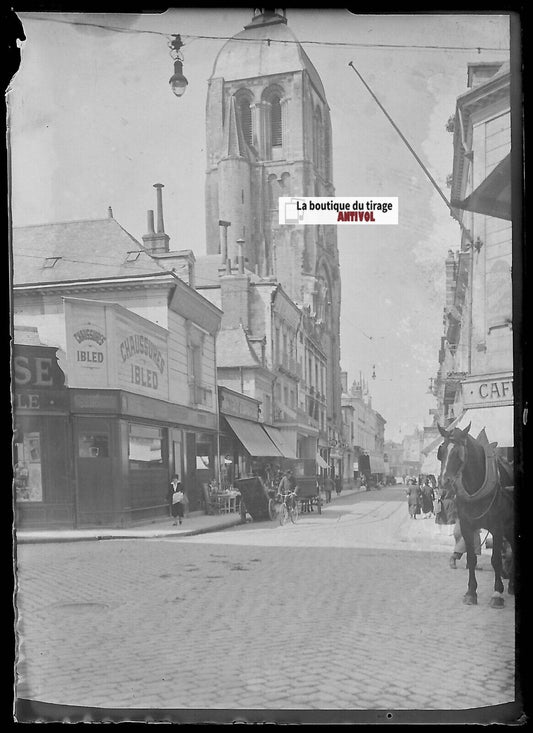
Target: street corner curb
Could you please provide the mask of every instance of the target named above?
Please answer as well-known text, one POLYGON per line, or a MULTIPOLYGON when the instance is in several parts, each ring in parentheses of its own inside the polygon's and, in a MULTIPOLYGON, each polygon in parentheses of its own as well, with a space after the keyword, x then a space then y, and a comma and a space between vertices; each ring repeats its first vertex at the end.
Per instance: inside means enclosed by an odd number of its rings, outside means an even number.
POLYGON ((146 539, 174 538, 178 537, 191 536, 218 531, 233 527, 244 523, 240 518, 235 520, 230 520, 222 524, 187 530, 180 530, 173 532, 155 532, 148 534, 123 535, 118 533, 111 535, 101 535, 73 537, 74 536, 60 537, 15 537, 15 543, 19 545, 24 544, 39 544, 62 543, 119 540, 146 539))
POLYGON ((173 536, 192 536, 201 534, 210 533, 241 525, 247 523, 240 520, 233 520, 226 523, 214 526, 195 529, 189 530, 182 530, 182 531, 172 535, 173 536))

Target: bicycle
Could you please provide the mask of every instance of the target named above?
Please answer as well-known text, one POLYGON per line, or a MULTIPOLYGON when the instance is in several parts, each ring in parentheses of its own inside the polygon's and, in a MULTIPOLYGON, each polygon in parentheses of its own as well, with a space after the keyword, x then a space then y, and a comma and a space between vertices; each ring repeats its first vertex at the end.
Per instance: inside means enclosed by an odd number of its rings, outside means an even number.
POLYGON ((280 525, 284 525, 290 517, 292 523, 296 523, 299 517, 299 510, 296 492, 291 492, 287 494, 281 494, 282 501, 279 513, 279 519, 280 525))

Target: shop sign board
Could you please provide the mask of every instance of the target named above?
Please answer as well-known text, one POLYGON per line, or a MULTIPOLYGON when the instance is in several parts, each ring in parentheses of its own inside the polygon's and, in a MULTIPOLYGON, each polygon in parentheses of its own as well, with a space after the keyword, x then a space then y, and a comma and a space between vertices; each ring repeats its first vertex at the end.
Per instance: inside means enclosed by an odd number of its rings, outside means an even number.
POLYGON ((169 394, 168 365, 168 332, 156 324, 129 311, 118 304, 72 298, 65 298, 67 341, 67 359, 69 375, 69 387, 100 389, 119 389, 168 401, 169 394))
POLYGON ((500 406, 513 404, 513 378, 512 374, 506 373, 501 375, 490 375, 470 380, 465 380, 462 384, 463 407, 466 409, 470 408, 486 406, 500 406))
POLYGON ((220 396, 220 410, 222 413, 255 421, 258 421, 259 411, 258 413, 259 402, 254 399, 228 390, 227 388, 221 387, 219 392, 220 396))
POLYGON ((106 314, 105 306, 101 303, 95 301, 71 299, 65 299, 65 310, 67 341, 67 358, 69 386, 89 388, 109 387, 109 364, 108 337, 105 318, 106 314))
POLYGON ((132 392, 138 393, 161 399, 168 399, 168 373, 167 332, 144 319, 134 318, 129 314, 122 312, 115 313, 114 347, 116 351, 116 371, 117 387, 132 392))
POLYGON ((24 412, 44 411, 49 412, 65 411, 67 407, 67 392, 64 386, 65 377, 57 362, 57 347, 13 344, 13 403, 17 413, 24 412))

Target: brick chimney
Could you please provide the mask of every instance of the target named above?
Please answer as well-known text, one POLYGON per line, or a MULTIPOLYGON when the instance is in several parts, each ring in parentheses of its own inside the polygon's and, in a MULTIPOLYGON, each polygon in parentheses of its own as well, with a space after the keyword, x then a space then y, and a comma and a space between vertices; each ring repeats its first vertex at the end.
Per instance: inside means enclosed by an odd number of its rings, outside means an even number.
POLYGON ((249 328, 250 284, 249 276, 244 274, 225 274, 220 277, 221 293, 221 308, 223 312, 222 320, 221 324, 222 328, 235 328, 241 323, 245 330, 249 328))
POLYGON ((156 189, 157 219, 157 228, 154 232, 154 213, 152 209, 147 212, 147 234, 143 235, 142 238, 144 245, 152 254, 164 253, 169 251, 169 237, 164 231, 163 211, 162 200, 162 192, 163 184, 157 183, 153 185, 156 189))

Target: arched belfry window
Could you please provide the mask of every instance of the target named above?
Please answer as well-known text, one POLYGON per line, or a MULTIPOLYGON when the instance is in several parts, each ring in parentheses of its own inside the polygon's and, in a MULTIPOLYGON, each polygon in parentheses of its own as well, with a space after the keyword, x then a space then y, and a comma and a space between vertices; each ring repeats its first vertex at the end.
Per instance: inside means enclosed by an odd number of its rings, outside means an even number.
POLYGON ((271 133, 271 143, 272 147, 281 147, 283 143, 282 136, 282 119, 280 98, 278 95, 274 95, 270 100, 271 106, 271 117, 270 121, 271 133))
POLYGON ((251 108, 251 98, 247 93, 237 94, 237 110, 241 127, 246 143, 251 146, 253 142, 252 109, 251 108))
POLYGON ((284 91, 280 86, 275 85, 268 88, 263 92, 262 99, 262 112, 264 116, 264 128, 265 133, 264 148, 264 154, 267 159, 282 159, 284 155, 284 147, 287 143, 284 139, 285 129, 284 120, 283 120, 285 112, 284 106, 286 103, 284 91))

